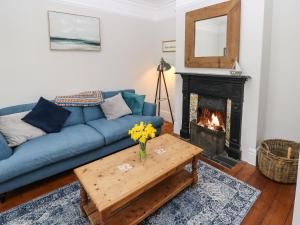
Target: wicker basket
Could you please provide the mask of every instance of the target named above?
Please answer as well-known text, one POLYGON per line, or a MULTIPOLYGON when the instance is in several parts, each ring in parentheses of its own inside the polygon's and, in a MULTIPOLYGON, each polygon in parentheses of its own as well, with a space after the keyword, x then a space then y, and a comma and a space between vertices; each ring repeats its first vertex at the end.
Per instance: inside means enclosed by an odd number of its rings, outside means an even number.
POLYGON ((276 139, 266 140, 262 142, 258 152, 258 167, 261 172, 267 177, 278 182, 283 183, 296 183, 298 167, 298 162, 300 146, 300 143, 298 143, 291 141, 276 139))

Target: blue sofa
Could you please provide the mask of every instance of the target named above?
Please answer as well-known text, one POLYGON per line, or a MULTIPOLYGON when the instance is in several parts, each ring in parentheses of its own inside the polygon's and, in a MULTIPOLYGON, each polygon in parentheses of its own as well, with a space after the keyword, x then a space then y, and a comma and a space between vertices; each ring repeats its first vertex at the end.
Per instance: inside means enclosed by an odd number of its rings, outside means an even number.
MULTIPOLYGON (((143 116, 130 115, 114 120, 107 120, 99 106, 91 107, 65 107, 72 112, 70 116, 65 123, 61 132, 48 134, 44 136, 33 139, 13 149, 9 148, 4 138, 0 132, 0 194, 4 193, 37 181, 62 172, 79 166, 116 152, 135 144, 128 136, 128 130, 136 123, 142 121, 147 122, 151 122, 157 130, 158 135, 164 120, 160 117, 155 116, 156 106, 150 103, 144 103, 143 116)), ((0 116, 21 112, 28 111, 34 107, 35 103, 30 104, 20 105, 0 109, 0 116)), ((115 95, 121 91, 113 91, 111 92, 103 92, 104 99, 115 95)), ((125 90, 127 91, 134 92, 134 90, 125 90)))

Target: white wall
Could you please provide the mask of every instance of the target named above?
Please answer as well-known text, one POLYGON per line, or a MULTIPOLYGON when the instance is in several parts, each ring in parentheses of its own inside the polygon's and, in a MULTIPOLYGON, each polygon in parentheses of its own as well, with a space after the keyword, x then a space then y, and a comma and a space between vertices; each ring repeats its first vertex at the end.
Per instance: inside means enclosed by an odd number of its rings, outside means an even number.
POLYGON ((271 10, 273 14, 272 17, 272 23, 269 24, 271 32, 269 58, 267 73, 261 76, 266 76, 265 84, 263 88, 262 87, 261 97, 266 99, 263 110, 260 111, 264 119, 262 120, 263 128, 261 139, 272 138, 281 138, 294 140, 300 142, 300 121, 299 117, 300 107, 299 100, 300 94, 300 90, 299 86, 300 82, 299 70, 300 54, 300 46, 299 42, 300 38, 300 30, 297 28, 298 26, 300 6, 300 2, 295 0, 288 3, 284 1, 277 0, 273 0, 271 10))
MULTIPOLYGON (((241 33, 240 56, 240 63, 245 74, 249 75, 253 78, 245 84, 245 97, 243 114, 242 137, 242 159, 255 165, 258 116, 260 83, 261 75, 262 49, 263 43, 264 7, 264 1, 258 0, 242 0, 241 21, 241 33)), ((184 67, 185 13, 185 12, 210 5, 222 2, 222 0, 204 0, 202 1, 195 1, 195 3, 187 7, 178 7, 176 12, 177 16, 176 31, 177 46, 176 63, 177 71, 182 72, 189 72, 187 71, 202 73, 229 74, 228 70, 222 69, 193 69, 184 67)), ((178 134, 181 128, 182 108, 182 80, 180 76, 177 76, 176 81, 176 109, 176 120, 174 130, 178 134)))
POLYGON ((139 93, 145 93, 150 101, 154 94, 155 81, 154 77, 157 60, 154 50, 154 22, 149 20, 97 10, 85 7, 80 7, 73 5, 63 5, 53 1, 39 0, 28 0, 24 1, 14 0, 2 0, 0 8, 0 25, 1 29, 0 38, 0 93, 1 97, 0 107, 36 101, 41 96, 51 99, 57 95, 75 93, 79 91, 96 89, 111 90, 126 88, 136 88, 139 93), (49 43, 47 10, 52 10, 100 17, 101 23, 102 50, 98 52, 68 51, 55 51, 49 50, 49 43))
MULTIPOLYGON (((267 59, 264 66, 263 81, 264 85, 262 86, 261 97, 263 100, 261 104, 260 116, 261 118, 260 140, 270 138, 283 138, 293 140, 300 142, 300 124, 299 115, 300 107, 299 103, 300 91, 299 87, 300 79, 299 75, 300 49, 300 30, 296 28, 298 26, 300 6, 300 2, 295 0, 288 2, 277 0, 268 1, 268 13, 270 14, 266 21, 268 24, 266 33, 270 35, 265 36, 268 48, 264 49, 265 58, 267 59)), ((296 225, 300 224, 300 182, 297 182, 296 196, 294 210, 293 224, 296 225)), ((300 166, 297 173, 300 174, 300 166)))
MULTIPOLYGON (((174 74, 176 69, 176 52, 165 52, 167 53, 162 52, 162 41, 175 40, 176 38, 176 21, 175 17, 171 17, 157 22, 155 24, 156 30, 154 40, 155 38, 155 46, 154 48, 156 52, 155 55, 156 64, 158 65, 162 56, 166 61, 172 65, 172 69, 165 72, 165 76, 169 95, 171 104, 171 107, 173 112, 173 116, 175 117, 174 112, 175 114, 175 92, 176 94, 175 85, 176 75, 174 74)), ((165 120, 171 122, 171 116, 169 112, 169 107, 167 101, 163 101, 161 104, 161 116, 163 116, 165 120)), ((162 83, 162 98, 166 97, 164 88, 162 83)), ((153 74, 153 80, 154 78, 156 83, 157 79, 157 71, 154 77, 153 74)), ((155 85, 152 88, 154 92, 156 87, 155 85)), ((155 96, 155 92, 153 96, 153 101, 155 96)))
POLYGON ((273 0, 270 0, 265 2, 265 9, 264 28, 264 32, 263 34, 264 38, 263 43, 263 47, 262 51, 263 51, 262 63, 261 80, 260 87, 259 108, 258 127, 257 134, 258 132, 257 139, 257 144, 258 146, 263 139, 264 137, 265 127, 266 113, 267 104, 268 82, 270 74, 270 68, 271 46, 272 27, 273 13, 273 0))

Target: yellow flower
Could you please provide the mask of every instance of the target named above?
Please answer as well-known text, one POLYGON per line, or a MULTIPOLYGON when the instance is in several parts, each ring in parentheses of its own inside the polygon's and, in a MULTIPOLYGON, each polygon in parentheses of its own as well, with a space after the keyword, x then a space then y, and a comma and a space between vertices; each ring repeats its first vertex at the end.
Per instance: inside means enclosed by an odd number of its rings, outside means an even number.
POLYGON ((128 133, 133 140, 136 141, 138 140, 141 143, 145 144, 149 138, 154 138, 155 136, 156 130, 151 123, 145 125, 143 121, 142 120, 139 124, 135 124, 132 129, 128 131, 128 133))
POLYGON ((132 135, 132 139, 135 141, 137 141, 140 137, 141 136, 140 133, 135 133, 132 135))
POLYGON ((145 144, 146 140, 147 139, 143 136, 139 139, 139 143, 140 142, 144 144, 145 144))

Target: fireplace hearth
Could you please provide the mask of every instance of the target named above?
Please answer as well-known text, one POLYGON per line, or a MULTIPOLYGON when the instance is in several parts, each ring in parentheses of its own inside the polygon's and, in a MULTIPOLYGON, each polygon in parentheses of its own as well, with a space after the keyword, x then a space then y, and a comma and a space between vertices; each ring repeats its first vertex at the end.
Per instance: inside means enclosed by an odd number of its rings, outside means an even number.
POLYGON ((180 133, 182 138, 189 139, 191 143, 201 147, 204 151, 203 154, 207 157, 231 168, 237 161, 241 159, 241 134, 242 114, 244 91, 244 83, 251 77, 247 76, 213 75, 188 73, 176 73, 181 75, 183 79, 183 90, 182 127, 180 133))

